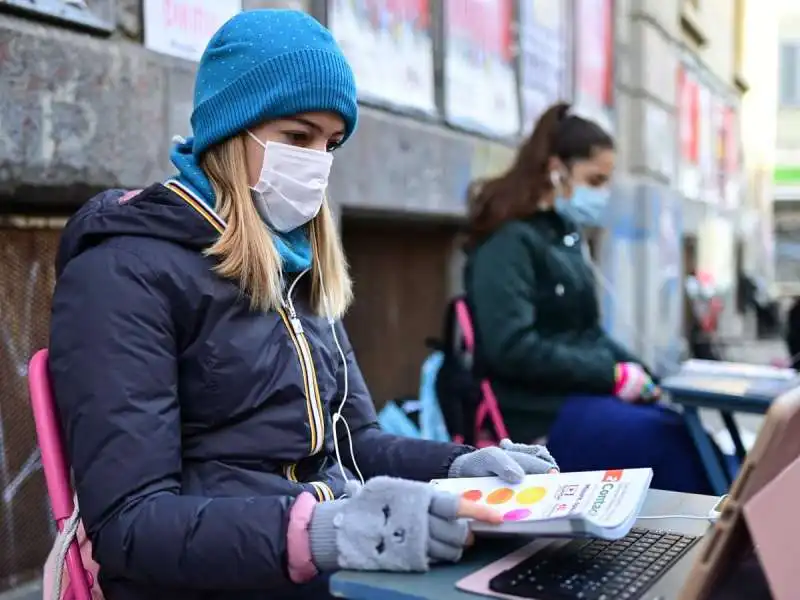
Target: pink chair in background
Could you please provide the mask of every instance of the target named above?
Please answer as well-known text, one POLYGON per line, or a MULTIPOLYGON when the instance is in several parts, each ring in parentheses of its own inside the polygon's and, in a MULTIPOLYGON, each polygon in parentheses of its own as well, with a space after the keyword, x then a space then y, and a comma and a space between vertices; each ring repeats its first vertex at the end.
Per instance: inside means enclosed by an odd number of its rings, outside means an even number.
MULTIPOLYGON (((475 417, 475 434, 476 446, 480 448, 495 445, 502 439, 509 437, 508 432, 501 413, 497 399, 488 380, 484 379, 480 382, 481 400, 478 406, 475 417), (497 439, 487 438, 484 429, 484 422, 489 419, 497 439)), ((471 318, 466 303, 462 297, 455 301, 454 307, 459 328, 463 336, 464 346, 466 352, 473 356, 475 351, 475 336, 471 318)))
POLYGON ((104 598, 96 582, 98 568, 91 558, 91 548, 79 519, 70 482, 70 471, 63 446, 59 421, 48 374, 48 351, 44 349, 37 352, 30 361, 28 375, 30 397, 46 485, 53 515, 59 534, 45 566, 44 581, 44 600, 98 600, 104 598), (61 554, 63 561, 58 560, 61 554))

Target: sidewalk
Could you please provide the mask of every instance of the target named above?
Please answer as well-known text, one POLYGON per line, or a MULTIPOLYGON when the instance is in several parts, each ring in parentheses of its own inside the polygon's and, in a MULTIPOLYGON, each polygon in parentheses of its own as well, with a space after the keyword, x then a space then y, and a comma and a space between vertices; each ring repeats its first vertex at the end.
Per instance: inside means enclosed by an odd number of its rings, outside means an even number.
POLYGON ((38 581, 33 583, 27 584, 5 593, 0 593, 0 600, 42 600, 43 590, 42 592, 41 582, 38 581))
POLYGON ((772 339, 768 340, 749 340, 738 343, 732 343, 725 345, 723 352, 724 360, 732 362, 739 362, 763 365, 769 365, 773 360, 781 358, 782 359, 788 358, 788 354, 785 342, 779 339, 772 339))

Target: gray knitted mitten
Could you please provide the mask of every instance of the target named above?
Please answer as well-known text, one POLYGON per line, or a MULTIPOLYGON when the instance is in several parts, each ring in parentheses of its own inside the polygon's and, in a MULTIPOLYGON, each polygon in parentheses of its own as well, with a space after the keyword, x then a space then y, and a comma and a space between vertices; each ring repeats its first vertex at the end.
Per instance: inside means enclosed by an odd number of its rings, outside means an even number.
POLYGON ((488 447, 457 457, 453 462, 448 473, 449 478, 468 477, 482 477, 497 476, 509 483, 520 483, 526 474, 543 474, 558 468, 556 462, 543 446, 515 444, 507 440, 503 440, 500 447, 488 447))
POLYGON ((443 561, 454 562, 460 560, 468 535, 468 524, 456 518, 460 498, 453 494, 439 491, 429 484, 386 477, 378 477, 368 481, 363 487, 348 483, 348 498, 321 503, 315 507, 310 526, 311 551, 315 565, 322 571, 329 571, 337 568, 376 571, 427 571, 431 562, 443 561))

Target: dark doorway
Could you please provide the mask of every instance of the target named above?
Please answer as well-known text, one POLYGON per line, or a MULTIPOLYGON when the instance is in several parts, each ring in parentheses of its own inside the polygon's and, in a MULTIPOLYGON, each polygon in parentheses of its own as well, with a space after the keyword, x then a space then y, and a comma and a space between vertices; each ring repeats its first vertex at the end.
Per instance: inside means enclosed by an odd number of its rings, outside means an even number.
POLYGON ((450 294, 450 266, 456 231, 455 226, 345 216, 342 221, 342 238, 354 282, 355 302, 345 319, 350 338, 377 407, 394 398, 416 396, 419 384, 419 369, 429 351, 425 346, 425 338, 439 335, 444 310, 450 294))

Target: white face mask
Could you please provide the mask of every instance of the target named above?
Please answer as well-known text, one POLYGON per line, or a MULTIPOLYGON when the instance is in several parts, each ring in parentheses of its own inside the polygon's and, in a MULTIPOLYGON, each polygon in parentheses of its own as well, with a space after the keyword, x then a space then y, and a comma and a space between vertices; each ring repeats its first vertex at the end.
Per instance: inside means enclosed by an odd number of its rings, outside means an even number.
POLYGON ((256 208, 263 220, 274 230, 280 232, 289 232, 310 222, 319 212, 323 203, 333 159, 331 153, 269 141, 265 143, 260 140, 251 132, 247 131, 248 135, 264 148, 264 156, 258 182, 251 189, 256 208))

